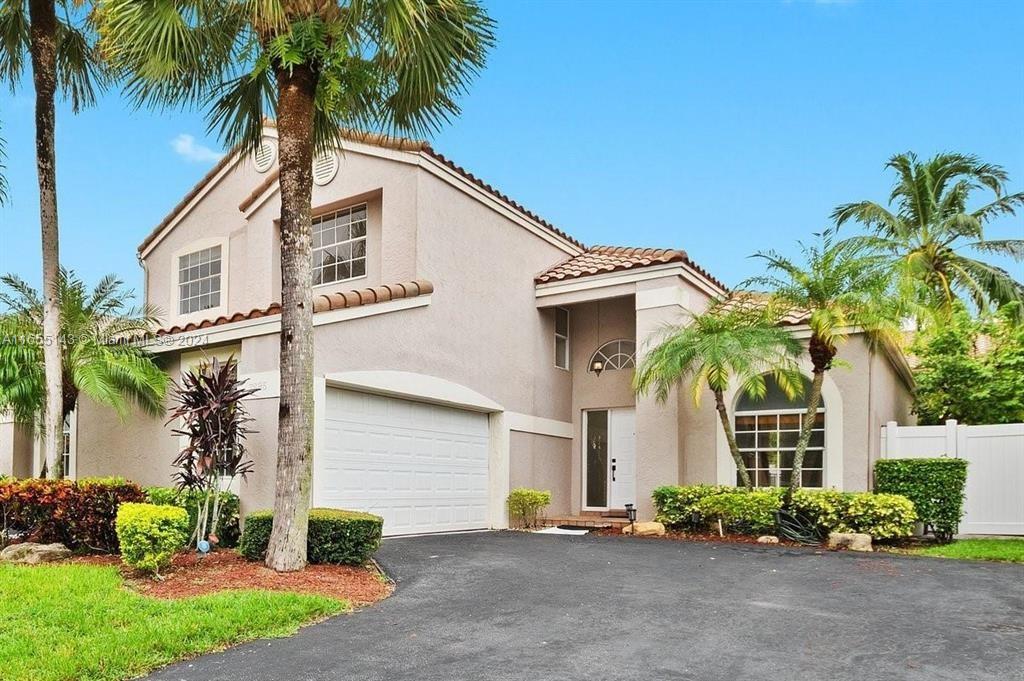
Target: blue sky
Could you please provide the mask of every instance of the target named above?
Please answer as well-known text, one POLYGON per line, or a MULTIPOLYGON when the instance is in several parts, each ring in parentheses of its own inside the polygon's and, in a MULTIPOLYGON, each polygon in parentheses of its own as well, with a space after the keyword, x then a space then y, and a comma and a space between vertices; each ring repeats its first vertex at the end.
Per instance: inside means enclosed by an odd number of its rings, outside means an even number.
MULTIPOLYGON (((1024 190, 1024 3, 1015 2, 675 2, 507 2, 487 3, 498 23, 499 42, 486 69, 463 101, 464 113, 432 141, 439 150, 586 243, 679 247, 730 285, 758 271, 758 263, 746 257, 758 249, 794 250, 796 240, 827 226, 831 208, 845 201, 886 198, 892 180, 882 165, 894 153, 911 149, 923 157, 945 149, 972 153, 1007 167, 1013 190, 1024 190)), ((222 145, 206 135, 201 113, 133 111, 114 90, 95 108, 73 117, 65 107, 58 112, 58 162, 63 262, 91 281, 112 271, 137 288, 142 280, 135 259, 135 246, 212 164, 222 145)), ((38 282, 39 256, 31 93, 0 93, 0 119, 9 147, 8 171, 13 204, 0 210, 0 269, 38 282)), ((996 223, 988 238, 1024 237, 1024 215, 996 223)), ((1022 266, 1004 262, 1022 278, 1022 266)))

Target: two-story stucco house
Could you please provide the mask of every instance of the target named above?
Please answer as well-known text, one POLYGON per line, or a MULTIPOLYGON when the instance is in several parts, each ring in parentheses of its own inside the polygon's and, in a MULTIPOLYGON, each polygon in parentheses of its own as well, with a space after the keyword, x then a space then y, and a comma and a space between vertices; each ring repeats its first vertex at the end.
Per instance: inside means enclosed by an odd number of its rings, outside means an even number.
MULTIPOLYGON (((505 498, 510 488, 524 486, 552 490, 551 515, 614 511, 635 502, 642 518, 653 514, 649 495, 656 485, 699 482, 735 484, 736 472, 710 399, 695 407, 685 391, 662 404, 631 390, 633 367, 651 333, 704 307, 727 288, 680 250, 585 246, 422 143, 360 136, 316 160, 313 198, 316 396, 313 504, 380 512, 387 535, 506 526, 505 498)), ((256 471, 239 487, 245 511, 272 505, 278 396, 279 204, 275 130, 269 126, 258 154, 230 154, 192 189, 139 246, 147 302, 166 312, 166 325, 150 345, 174 379, 207 356, 236 357, 240 373, 261 389, 247 404, 259 433, 249 441, 256 471)), ((863 491, 869 484, 879 426, 890 420, 906 422, 910 407, 909 373, 901 355, 874 350, 856 336, 840 352, 854 369, 830 371, 803 482, 807 485, 863 491)), ((161 420, 140 416, 121 423, 115 414, 86 401, 69 424, 67 465, 71 476, 123 475, 146 485, 168 485, 178 442, 161 420)), ((774 394, 759 404, 739 399, 733 391, 738 435, 758 484, 785 483, 803 407, 774 394), (765 450, 777 441, 778 454, 765 450)), ((0 425, 0 466, 22 475, 37 467, 26 432, 9 423, 0 425)))

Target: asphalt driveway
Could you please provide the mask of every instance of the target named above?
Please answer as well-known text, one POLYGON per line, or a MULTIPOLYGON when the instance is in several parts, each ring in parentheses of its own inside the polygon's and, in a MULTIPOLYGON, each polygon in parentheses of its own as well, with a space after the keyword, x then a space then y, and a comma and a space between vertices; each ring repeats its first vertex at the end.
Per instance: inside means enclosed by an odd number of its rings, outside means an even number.
POLYGON ((1024 566, 871 555, 839 554, 746 545, 716 545, 629 538, 543 536, 514 533, 483 533, 387 540, 377 556, 399 583, 394 596, 378 605, 304 629, 291 639, 256 642, 163 669, 152 678, 180 680, 381 680, 396 681, 541 679, 676 680, 909 680, 1024 679, 1024 566))

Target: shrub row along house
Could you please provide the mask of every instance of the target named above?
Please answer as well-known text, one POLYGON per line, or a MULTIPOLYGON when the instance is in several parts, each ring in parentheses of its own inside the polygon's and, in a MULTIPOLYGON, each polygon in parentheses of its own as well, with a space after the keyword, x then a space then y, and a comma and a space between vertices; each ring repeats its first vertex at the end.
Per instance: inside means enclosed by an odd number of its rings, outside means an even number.
MULTIPOLYGON (((614 511, 635 503, 642 518, 652 516, 651 493, 656 486, 679 483, 736 484, 736 470, 710 400, 695 408, 685 391, 664 403, 633 393, 633 369, 653 332, 704 309, 727 288, 680 250, 585 246, 422 143, 359 134, 314 161, 315 436, 312 505, 370 511, 385 517, 385 535, 505 527, 507 492, 516 486, 551 490, 550 514, 614 511)), ((239 487, 244 511, 272 506, 278 400, 279 200, 275 129, 269 124, 256 154, 228 154, 140 244, 146 302, 166 311, 165 327, 147 343, 174 379, 207 358, 237 358, 239 372, 259 389, 247 403, 259 432, 248 440, 256 471, 239 487)), ((867 491, 881 424, 908 419, 911 402, 909 369, 898 350, 874 349, 857 334, 839 353, 854 368, 829 372, 802 480, 805 486, 867 491)), ((69 424, 67 470, 71 476, 121 475, 145 485, 167 485, 180 444, 161 419, 139 416, 122 423, 115 414, 84 400, 69 424)), ((786 484, 803 408, 772 388, 762 402, 727 395, 735 411, 736 431, 756 485, 786 484)), ((0 473, 37 474, 40 466, 24 428, 9 422, 0 425, 0 473)), ((799 319, 791 319, 796 335, 803 333, 799 319)))

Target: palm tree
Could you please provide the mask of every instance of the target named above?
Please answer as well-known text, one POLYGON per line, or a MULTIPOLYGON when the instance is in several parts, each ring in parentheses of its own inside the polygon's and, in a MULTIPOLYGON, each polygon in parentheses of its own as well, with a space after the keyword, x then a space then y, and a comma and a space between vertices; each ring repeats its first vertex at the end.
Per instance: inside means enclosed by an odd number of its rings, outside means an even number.
POLYGON ((44 344, 46 407, 44 411, 43 448, 47 470, 52 470, 58 459, 58 447, 62 440, 63 424, 61 417, 62 356, 59 305, 59 238, 56 178, 55 129, 55 101, 58 90, 70 100, 74 112, 95 102, 95 87, 104 83, 104 72, 94 48, 93 35, 83 14, 77 7, 81 0, 4 0, 0 5, 0 80, 6 80, 13 90, 21 83, 26 55, 30 60, 35 95, 36 157, 39 190, 43 288, 42 321, 43 335, 52 341, 44 344))
POLYGON ((353 0, 346 2, 293 0, 100 0, 97 15, 105 51, 136 100, 160 106, 185 103, 209 107, 209 128, 243 153, 260 145, 264 115, 276 116, 279 143, 281 264, 280 396, 276 487, 273 524, 266 565, 279 571, 298 570, 305 565, 313 433, 313 378, 311 221, 312 161, 315 150, 338 146, 347 129, 379 129, 388 133, 417 134, 433 132, 459 110, 455 100, 480 68, 493 41, 493 23, 476 0, 353 0))
POLYGON ((850 220, 861 222, 873 232, 871 236, 854 238, 897 259, 905 279, 914 284, 918 304, 951 314, 958 296, 964 294, 980 309, 1012 302, 1024 302, 1024 285, 1001 268, 964 254, 968 251, 1005 256, 1019 262, 1024 259, 1024 239, 988 240, 984 239, 984 226, 998 215, 1014 215, 1017 208, 1024 205, 1024 192, 1003 194, 1008 175, 1001 166, 981 162, 976 156, 944 153, 922 162, 912 152, 893 156, 885 166, 897 172, 897 181, 889 197, 889 209, 871 201, 843 204, 831 214, 838 227, 850 220), (968 209, 967 204, 974 191, 988 188, 994 195, 994 200, 978 208, 968 209))
POLYGON ((814 245, 800 244, 803 262, 797 262, 775 252, 760 252, 753 256, 766 262, 767 274, 749 279, 744 285, 767 287, 775 304, 803 317, 810 330, 808 349, 813 375, 807 398, 807 408, 795 450, 791 478, 785 499, 788 507, 794 491, 801 485, 802 465, 820 403, 825 374, 837 364, 838 347, 852 333, 864 332, 872 344, 901 342, 900 322, 904 307, 900 298, 894 294, 891 264, 887 258, 870 252, 865 244, 849 241, 836 243, 834 229, 816 235, 818 241, 814 245))
MULTIPOLYGON (((129 415, 133 406, 151 415, 163 415, 168 376, 141 347, 131 341, 152 331, 156 323, 155 310, 134 308, 129 303, 133 296, 113 274, 104 278, 90 291, 74 274, 61 270, 59 277, 59 300, 64 344, 60 417, 62 423, 76 408, 81 394, 114 410, 124 419, 129 415)), ((5 290, 0 291, 0 303, 10 308, 0 325, 4 332, 0 337, 0 410, 9 409, 23 422, 37 422, 44 409, 45 381, 41 343, 30 341, 42 335, 44 301, 37 291, 14 275, 0 277, 5 290)), ((51 470, 56 478, 63 476, 62 457, 58 457, 51 470)))
POLYGON ((646 393, 653 387, 658 401, 665 401, 674 386, 690 378, 690 392, 695 405, 699 405, 702 392, 707 387, 713 392, 717 411, 742 483, 748 489, 752 489, 752 482, 736 441, 724 396, 731 384, 739 383, 741 390, 757 400, 766 396, 765 374, 770 372, 788 396, 795 397, 803 391, 802 379, 795 361, 803 352, 802 346, 788 330, 778 324, 778 317, 769 301, 744 294, 718 301, 703 313, 694 315, 683 324, 666 328, 659 343, 643 359, 634 377, 634 386, 639 393, 646 393))

